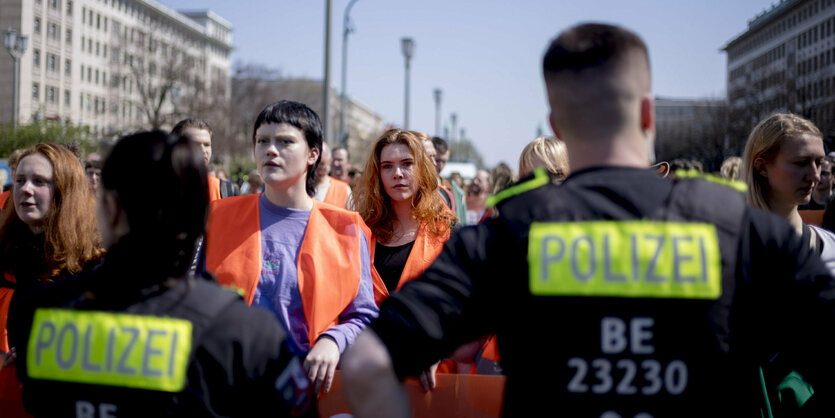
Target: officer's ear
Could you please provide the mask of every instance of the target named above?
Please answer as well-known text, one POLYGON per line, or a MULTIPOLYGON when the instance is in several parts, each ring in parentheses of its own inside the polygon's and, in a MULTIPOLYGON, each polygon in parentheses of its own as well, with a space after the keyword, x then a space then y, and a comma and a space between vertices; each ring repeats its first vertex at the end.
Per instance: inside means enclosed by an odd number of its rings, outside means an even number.
POLYGON ((561 136, 558 130, 555 125, 553 116, 553 112, 552 110, 549 114, 549 124, 551 127, 555 137, 556 137, 561 140, 562 140, 561 136))
POLYGON ((655 130, 655 118, 654 99, 651 94, 647 94, 642 97, 641 102, 641 128, 645 133, 650 132, 654 134, 655 130))

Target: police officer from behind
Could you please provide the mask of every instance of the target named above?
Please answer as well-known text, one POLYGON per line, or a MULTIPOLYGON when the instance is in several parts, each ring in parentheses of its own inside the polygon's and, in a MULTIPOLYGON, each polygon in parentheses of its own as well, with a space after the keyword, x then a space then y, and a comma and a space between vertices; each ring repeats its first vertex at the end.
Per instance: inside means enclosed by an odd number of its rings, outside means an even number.
POLYGON ((603 417, 758 416, 764 400, 759 369, 777 357, 794 359, 790 364, 816 391, 803 407, 831 401, 834 284, 819 259, 806 250, 788 224, 769 214, 746 206, 744 196, 732 189, 699 179, 664 180, 648 170, 654 123, 648 54, 642 39, 626 29, 602 24, 584 24, 567 29, 551 43, 543 62, 553 130, 567 144, 571 174, 561 186, 553 186, 543 172, 511 189, 519 192, 500 203, 499 217, 460 231, 447 242, 443 252, 420 279, 410 282, 382 304, 379 318, 342 359, 349 399, 358 416, 370 413, 399 416, 405 397, 393 380, 415 374, 462 343, 496 332, 506 380, 504 416, 554 415, 603 417))
POLYGON ((196 145, 184 138, 148 131, 121 139, 104 164, 97 199, 99 228, 108 251, 102 266, 90 274, 33 290, 21 303, 22 311, 9 335, 19 341, 19 375, 24 385, 24 402, 28 411, 37 416, 105 417, 178 415, 199 416, 304 415, 312 408, 312 391, 299 359, 287 349, 285 332, 268 312, 249 308, 236 293, 187 274, 196 238, 203 234, 208 202, 206 169, 196 145), (148 185, 156 192, 148 196, 148 185))

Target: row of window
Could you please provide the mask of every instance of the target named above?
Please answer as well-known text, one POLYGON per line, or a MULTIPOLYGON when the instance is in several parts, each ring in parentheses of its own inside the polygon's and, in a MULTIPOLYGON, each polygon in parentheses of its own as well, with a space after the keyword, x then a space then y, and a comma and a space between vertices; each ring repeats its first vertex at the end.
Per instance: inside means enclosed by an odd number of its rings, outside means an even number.
MULTIPOLYGON (((48 104, 53 105, 57 104, 59 99, 60 89, 57 87, 47 85, 45 89, 45 99, 48 104)), ((32 88, 32 97, 33 101, 37 102, 41 102, 40 91, 40 87, 39 83, 33 83, 32 88)), ((66 89, 64 92, 64 105, 69 107, 70 103, 70 90, 66 89)))
MULTIPOLYGON (((814 0, 803 6, 774 23, 767 28, 759 30, 757 34, 744 41, 741 45, 728 50, 728 57, 729 61, 733 60, 743 55, 787 31, 802 23, 835 4, 835 0, 814 0)), ((798 35, 798 46, 802 43, 809 44, 811 39, 817 36, 817 25, 815 28, 815 34, 806 34, 802 41, 798 35)))
MULTIPOLYGON (((57 54, 47 53, 46 56, 46 69, 51 72, 58 72, 60 67, 60 58, 57 54)), ((37 49, 33 49, 33 67, 39 71, 41 68, 41 50, 36 48, 37 49)), ((67 76, 71 76, 71 70, 72 64, 70 59, 64 59, 64 71, 67 76)))
MULTIPOLYGON (((61 0, 49 0, 48 3, 50 8, 54 10, 60 9, 61 0)), ((70 0, 66 0, 66 15, 71 17, 73 10, 73 2, 70 0)), ((35 0, 36 4, 42 4, 42 0, 35 0)))
POLYGON ((107 32, 108 28, 108 17, 95 12, 91 9, 88 9, 82 6, 82 24, 86 24, 99 30, 104 30, 102 31, 107 32))
POLYGON ((98 56, 102 56, 106 59, 108 52, 108 47, 106 43, 101 43, 97 41, 94 43, 92 38, 85 38, 83 35, 81 38, 81 51, 98 56))

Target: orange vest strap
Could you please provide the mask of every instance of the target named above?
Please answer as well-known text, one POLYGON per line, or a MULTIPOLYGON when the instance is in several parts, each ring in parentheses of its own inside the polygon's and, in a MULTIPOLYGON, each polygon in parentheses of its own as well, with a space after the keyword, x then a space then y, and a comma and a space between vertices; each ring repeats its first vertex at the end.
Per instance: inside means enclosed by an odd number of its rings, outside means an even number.
POLYGON ((214 176, 209 175, 208 177, 209 201, 212 202, 221 199, 221 187, 220 189, 221 184, 220 179, 214 176))
POLYGON ((246 303, 251 304, 261 272, 262 262, 260 228, 259 193, 212 201, 206 236, 206 268, 215 274, 219 283, 243 290, 246 303))
POLYGON ((5 206, 9 198, 10 194, 10 190, 8 190, 1 193, 0 194, 0 210, 5 209, 5 206))
MULTIPOLYGON (((449 237, 449 232, 448 230, 442 238, 431 238, 425 228, 425 223, 422 223, 418 230, 414 244, 410 252, 399 281, 396 290, 399 290, 406 282, 418 278, 432 263, 438 256, 443 249, 443 245, 449 237)), ((372 273, 375 277, 382 285, 382 299, 377 300, 378 305, 386 298, 390 295, 378 273, 375 268, 372 273)), ((376 236, 372 236, 371 245, 371 259, 374 260, 376 245, 376 236)))
POLYGON ((348 191, 350 187, 348 183, 332 177, 329 177, 329 185, 328 190, 324 199, 324 202, 334 205, 341 208, 345 208, 347 203, 348 195, 348 191))

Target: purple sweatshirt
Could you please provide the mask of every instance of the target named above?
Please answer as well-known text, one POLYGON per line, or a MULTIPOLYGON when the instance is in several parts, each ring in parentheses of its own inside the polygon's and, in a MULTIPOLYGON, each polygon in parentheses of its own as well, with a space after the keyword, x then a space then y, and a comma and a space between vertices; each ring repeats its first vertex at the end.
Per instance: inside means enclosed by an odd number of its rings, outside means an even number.
MULTIPOLYGON (((308 340, 308 326, 305 318, 301 296, 298 285, 296 264, 310 214, 310 210, 301 210, 279 207, 268 201, 263 193, 259 200, 262 254, 262 270, 258 285, 254 293, 253 305, 268 309, 289 332, 293 347, 301 355, 306 354, 313 345, 308 340)), ((374 299, 371 272, 371 264, 366 237, 361 235, 362 242, 361 251, 362 262, 360 283, 357 296, 340 315, 339 323, 322 334, 333 338, 342 354, 358 335, 379 313, 374 299)))

